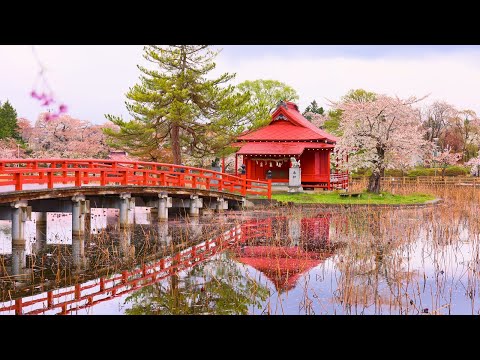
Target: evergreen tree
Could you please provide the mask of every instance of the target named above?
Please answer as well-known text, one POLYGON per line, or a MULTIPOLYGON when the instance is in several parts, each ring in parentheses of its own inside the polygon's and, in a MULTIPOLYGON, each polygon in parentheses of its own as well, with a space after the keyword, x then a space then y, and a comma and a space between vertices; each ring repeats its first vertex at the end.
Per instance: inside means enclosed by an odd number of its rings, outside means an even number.
POLYGON ((19 130, 17 122, 17 113, 8 100, 2 105, 0 102, 0 139, 5 139, 10 138, 19 139, 19 130))
POLYGON ((313 100, 307 107, 303 113, 303 114, 307 119, 311 121, 312 120, 310 116, 305 114, 309 113, 314 113, 322 115, 324 115, 324 111, 323 107, 318 107, 316 100, 313 100))
POLYGON ((127 109, 134 120, 126 121, 119 117, 106 115, 107 119, 119 126, 119 130, 109 129, 104 130, 109 137, 111 146, 126 150, 131 154, 154 161, 160 161, 166 149, 172 152, 174 164, 182 164, 182 153, 199 158, 224 152, 226 147, 236 134, 243 129, 239 124, 248 109, 245 105, 249 95, 235 93, 235 87, 225 84, 236 75, 226 73, 215 79, 207 78, 206 75, 215 68, 214 58, 218 53, 211 50, 205 45, 172 45, 165 47, 150 45, 144 48, 144 58, 153 64, 152 69, 138 65, 141 72, 140 83, 129 89, 126 97, 131 101, 126 103, 127 109))

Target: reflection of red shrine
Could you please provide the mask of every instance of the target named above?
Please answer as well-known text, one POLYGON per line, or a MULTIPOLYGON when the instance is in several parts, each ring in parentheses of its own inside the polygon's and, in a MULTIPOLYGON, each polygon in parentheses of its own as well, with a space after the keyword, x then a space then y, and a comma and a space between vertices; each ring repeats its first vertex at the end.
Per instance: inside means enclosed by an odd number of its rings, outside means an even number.
POLYGON ((330 155, 334 149, 337 138, 318 128, 300 114, 296 104, 292 102, 282 102, 273 113, 269 124, 259 129, 247 132, 238 137, 235 146, 241 147, 236 154, 236 165, 238 156, 242 154, 246 172, 246 178, 257 180, 266 180, 266 171, 271 170, 273 183, 288 183, 290 162, 291 157, 299 160, 302 171, 301 181, 303 186, 326 188, 330 189, 334 187, 334 183, 343 188, 347 187, 348 177, 344 174, 336 174, 330 177, 330 155))
MULTIPOLYGON (((289 221, 288 238, 282 237, 280 241, 284 244, 276 245, 261 245, 260 238, 272 239, 272 218, 259 220, 252 220, 242 225, 242 237, 247 239, 247 245, 243 247, 237 247, 235 253, 237 261, 250 266, 260 271, 275 284, 277 291, 283 291, 292 289, 301 275, 322 263, 326 259, 333 255, 333 251, 330 247, 329 230, 330 214, 319 217, 298 219, 298 229, 291 229, 297 225, 289 221)), ((276 218, 284 223, 288 222, 286 218, 276 218)))

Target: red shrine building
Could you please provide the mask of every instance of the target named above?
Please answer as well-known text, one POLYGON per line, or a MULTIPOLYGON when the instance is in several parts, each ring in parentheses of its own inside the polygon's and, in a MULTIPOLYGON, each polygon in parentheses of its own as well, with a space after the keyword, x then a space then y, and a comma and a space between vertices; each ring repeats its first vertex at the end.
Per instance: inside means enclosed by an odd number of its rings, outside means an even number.
POLYGON ((315 187, 327 189, 340 188, 348 188, 348 174, 330 174, 330 156, 335 147, 337 138, 318 128, 304 117, 300 113, 296 104, 292 102, 281 102, 271 116, 271 122, 264 127, 241 134, 234 145, 240 147, 236 154, 236 163, 238 163, 238 156, 242 154, 247 178, 255 180, 267 180, 267 170, 271 170, 271 182, 288 185, 289 179, 289 169, 291 165, 290 158, 294 157, 300 164, 301 172, 301 182, 303 187, 315 187))

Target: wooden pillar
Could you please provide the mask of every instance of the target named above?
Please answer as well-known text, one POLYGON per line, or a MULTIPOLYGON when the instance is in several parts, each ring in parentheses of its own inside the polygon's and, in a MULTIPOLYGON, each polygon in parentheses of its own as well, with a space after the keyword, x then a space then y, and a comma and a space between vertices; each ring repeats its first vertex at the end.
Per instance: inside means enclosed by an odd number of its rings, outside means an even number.
POLYGON ((225 173, 225 158, 223 155, 222 160, 222 173, 225 173))
POLYGON ((238 156, 239 155, 235 154, 235 176, 238 176, 238 156))

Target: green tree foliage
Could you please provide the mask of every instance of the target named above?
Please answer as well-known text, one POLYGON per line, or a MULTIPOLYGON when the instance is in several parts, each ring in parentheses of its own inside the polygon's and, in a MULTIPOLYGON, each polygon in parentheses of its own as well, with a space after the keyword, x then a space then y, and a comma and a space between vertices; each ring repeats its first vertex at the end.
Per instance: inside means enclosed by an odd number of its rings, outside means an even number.
POLYGON ((126 314, 133 315, 162 315, 211 314, 239 314, 246 315, 249 311, 249 307, 253 306, 260 309, 263 301, 267 299, 270 294, 268 288, 258 283, 253 279, 243 275, 237 263, 224 254, 214 262, 215 269, 211 268, 211 264, 203 263, 192 268, 183 278, 176 274, 170 277, 168 286, 158 283, 139 290, 126 298, 125 302, 130 308, 126 310, 126 314))
POLYGON ((154 65, 151 67, 137 66, 141 72, 140 83, 131 88, 126 95, 127 99, 126 106, 133 119, 128 122, 114 115, 106 115, 107 119, 119 127, 118 131, 114 129, 105 129, 105 133, 109 136, 109 144, 114 147, 128 151, 131 155, 154 161, 161 161, 166 152, 172 153, 174 164, 182 164, 182 154, 199 158, 223 153, 236 134, 242 130, 241 121, 248 109, 245 105, 248 99, 248 94, 236 93, 233 85, 225 85, 236 75, 226 73, 216 78, 206 77, 215 67, 214 58, 218 53, 211 50, 205 45, 173 45, 164 47, 151 45, 144 48, 144 58, 154 65))
POLYGON ((279 101, 283 100, 288 101, 297 101, 299 98, 297 93, 293 88, 286 84, 276 80, 266 80, 261 79, 253 81, 244 81, 236 87, 238 91, 243 94, 250 94, 250 99, 248 104, 250 105, 250 112, 248 117, 249 121, 248 127, 252 129, 259 128, 269 123, 271 113, 277 106, 279 101))
MULTIPOLYGON (((333 135, 338 136, 342 136, 342 133, 340 129, 340 125, 342 113, 341 109, 332 109, 327 112, 327 119, 324 123, 322 128, 327 132, 333 135)), ((375 93, 367 91, 363 89, 352 89, 345 95, 341 98, 343 102, 344 101, 352 100, 358 102, 366 102, 375 100, 375 93)))
POLYGON ((342 135, 340 129, 339 130, 340 124, 341 114, 341 110, 337 109, 333 110, 329 110, 327 114, 328 116, 323 125, 323 129, 327 132, 331 134, 336 136, 340 136, 342 135))
POLYGON ((311 121, 312 120, 310 115, 307 114, 309 113, 314 113, 318 114, 323 115, 325 111, 324 111, 323 107, 318 107, 316 100, 313 100, 306 108, 302 115, 306 116, 304 117, 311 121))
POLYGON ((342 97, 342 101, 346 101, 351 100, 362 103, 363 102, 367 102, 372 101, 376 99, 376 95, 374 92, 370 92, 363 89, 351 89, 347 94, 342 97))
POLYGON ((16 139, 20 139, 18 126, 17 121, 17 112, 13 107, 8 100, 2 104, 0 102, 0 139, 6 139, 11 138, 16 139))

